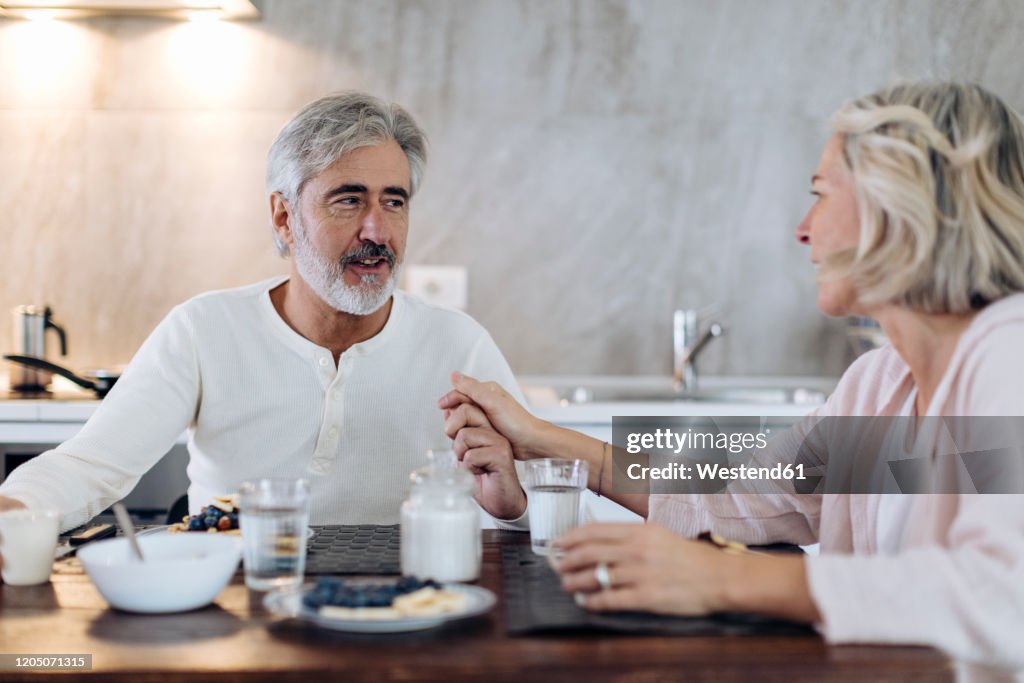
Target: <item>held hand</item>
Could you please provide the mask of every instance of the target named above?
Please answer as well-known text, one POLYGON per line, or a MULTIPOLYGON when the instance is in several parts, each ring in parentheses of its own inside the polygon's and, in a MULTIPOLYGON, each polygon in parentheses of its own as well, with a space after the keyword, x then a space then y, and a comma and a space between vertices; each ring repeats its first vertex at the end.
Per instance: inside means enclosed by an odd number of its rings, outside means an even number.
POLYGON ((530 444, 540 435, 546 423, 533 416, 524 408, 496 382, 480 382, 470 376, 452 372, 453 390, 444 395, 438 402, 438 406, 444 410, 446 434, 454 439, 459 431, 466 427, 486 426, 495 430, 509 441, 516 459, 528 459, 534 455, 530 444))
MULTIPOLYGON (((10 498, 4 496, 0 496, 0 512, 16 509, 23 509, 27 507, 18 500, 10 498)), ((0 553, 0 569, 3 565, 3 557, 0 553)))
POLYGON ((474 475, 476 484, 475 498, 484 510, 497 519, 512 520, 521 517, 527 507, 527 500, 516 473, 511 446, 507 440, 488 426, 466 427, 459 430, 453 442, 453 449, 459 461, 459 466, 474 475))
POLYGON ((736 558, 710 545, 683 538, 662 527, 650 524, 605 524, 592 524, 570 531, 556 543, 565 552, 557 564, 564 590, 581 593, 584 608, 599 611, 638 610, 675 615, 703 615, 726 609, 725 591, 732 576, 736 558))

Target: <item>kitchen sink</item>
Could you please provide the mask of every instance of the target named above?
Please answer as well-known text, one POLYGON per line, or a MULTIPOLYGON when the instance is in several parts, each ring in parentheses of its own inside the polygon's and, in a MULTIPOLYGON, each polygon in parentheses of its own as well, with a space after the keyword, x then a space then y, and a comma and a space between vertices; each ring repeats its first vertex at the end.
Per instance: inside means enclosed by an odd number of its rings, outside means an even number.
POLYGON ((703 379, 696 389, 677 391, 668 377, 637 377, 581 376, 577 377, 536 377, 522 383, 533 405, 579 405, 596 403, 643 402, 678 402, 723 403, 757 405, 799 405, 814 406, 824 403, 835 382, 816 378, 777 378, 711 377, 703 379))
POLYGON ((617 388, 580 386, 559 392, 559 399, 568 403, 577 404, 600 402, 649 402, 682 401, 757 404, 775 405, 780 404, 815 405, 824 403, 828 395, 824 392, 803 387, 743 387, 698 389, 678 392, 670 387, 663 390, 653 391, 649 389, 621 387, 617 388))

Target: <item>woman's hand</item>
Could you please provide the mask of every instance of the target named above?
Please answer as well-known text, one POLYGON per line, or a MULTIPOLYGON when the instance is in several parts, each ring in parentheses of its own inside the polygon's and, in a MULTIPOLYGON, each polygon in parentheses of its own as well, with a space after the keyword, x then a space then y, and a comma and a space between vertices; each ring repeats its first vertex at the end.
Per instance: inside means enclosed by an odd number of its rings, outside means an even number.
POLYGON ((735 575, 737 557, 726 554, 712 545, 683 538, 662 527, 650 524, 628 524, 594 523, 572 530, 555 543, 565 553, 556 564, 565 590, 581 594, 582 605, 590 610, 607 611, 635 610, 678 615, 703 615, 727 609, 726 595, 729 582, 735 575), (603 588, 598 581, 602 571, 607 579, 603 588), (599 570, 602 563, 607 570, 599 570))
POLYGON ((538 456, 531 445, 538 441, 547 423, 533 416, 496 382, 480 382, 470 376, 452 372, 453 390, 444 395, 438 402, 439 407, 444 410, 445 422, 445 431, 449 438, 457 440, 457 435, 466 428, 483 427, 497 431, 509 442, 516 459, 523 460, 538 456))
POLYGON ((587 487, 646 517, 648 509, 648 494, 621 494, 614 491, 612 485, 613 475, 611 458, 606 444, 579 432, 557 426, 533 416, 499 385, 493 382, 482 383, 473 378, 456 372, 451 375, 454 389, 439 399, 438 405, 444 412, 446 434, 454 440, 453 449, 461 460, 470 447, 468 435, 470 429, 494 430, 508 442, 515 460, 524 460, 549 457, 585 460, 589 466, 587 487), (466 432, 468 437, 459 437, 466 432))
POLYGON ((756 613, 810 623, 821 622, 821 616, 810 594, 803 557, 798 555, 751 553, 731 554, 709 544, 686 539, 656 525, 602 523, 573 529, 555 543, 565 553, 556 564, 564 589, 582 594, 583 607, 599 611, 641 610, 658 613, 694 616, 726 611, 756 613))

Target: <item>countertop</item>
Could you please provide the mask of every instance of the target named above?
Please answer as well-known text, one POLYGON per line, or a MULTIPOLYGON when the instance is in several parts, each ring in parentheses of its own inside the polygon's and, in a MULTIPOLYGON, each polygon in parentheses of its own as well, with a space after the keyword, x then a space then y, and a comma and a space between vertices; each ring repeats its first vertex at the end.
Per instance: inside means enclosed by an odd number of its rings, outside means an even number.
MULTIPOLYGON (((562 424, 608 424, 612 415, 631 416, 702 416, 760 415, 786 417, 800 417, 817 406, 811 404, 774 404, 679 401, 611 401, 579 403, 559 400, 551 387, 610 386, 663 387, 670 380, 663 376, 617 376, 571 375, 534 376, 525 375, 518 378, 533 413, 544 419, 562 424)), ((48 398, 20 398, 8 392, 5 377, 0 377, 0 428, 5 422, 24 426, 38 423, 49 431, 38 436, 52 442, 66 430, 68 438, 88 419, 101 402, 92 394, 59 377, 54 378, 52 395, 48 398)), ((702 380, 702 386, 721 388, 741 386, 803 386, 829 393, 835 385, 835 378, 811 377, 709 377, 702 380)), ((17 441, 7 433, 0 429, 0 442, 17 441)), ((30 428, 24 432, 24 438, 31 440, 30 428)))

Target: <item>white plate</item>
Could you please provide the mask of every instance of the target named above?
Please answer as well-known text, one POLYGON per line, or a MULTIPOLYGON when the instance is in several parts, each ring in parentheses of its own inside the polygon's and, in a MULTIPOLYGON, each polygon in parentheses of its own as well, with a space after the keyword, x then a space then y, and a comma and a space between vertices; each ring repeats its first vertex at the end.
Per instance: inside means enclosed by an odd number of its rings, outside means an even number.
POLYGON ((458 584, 444 584, 443 589, 463 593, 466 597, 465 608, 456 612, 439 615, 381 620, 349 619, 326 618, 320 615, 319 611, 303 605, 301 600, 303 591, 278 591, 269 593, 264 600, 264 606, 275 615, 314 624, 332 630, 367 633, 391 633, 423 630, 435 627, 445 622, 472 617, 489 611, 496 602, 496 597, 491 591, 478 586, 458 584))
MULTIPOLYGON (((170 525, 163 525, 152 527, 136 532, 138 536, 145 536, 143 535, 170 533, 169 532, 170 525)), ((312 539, 316 533, 312 527, 307 527, 306 532, 306 539, 312 539)), ((199 532, 175 532, 178 533, 201 533, 199 532)))

